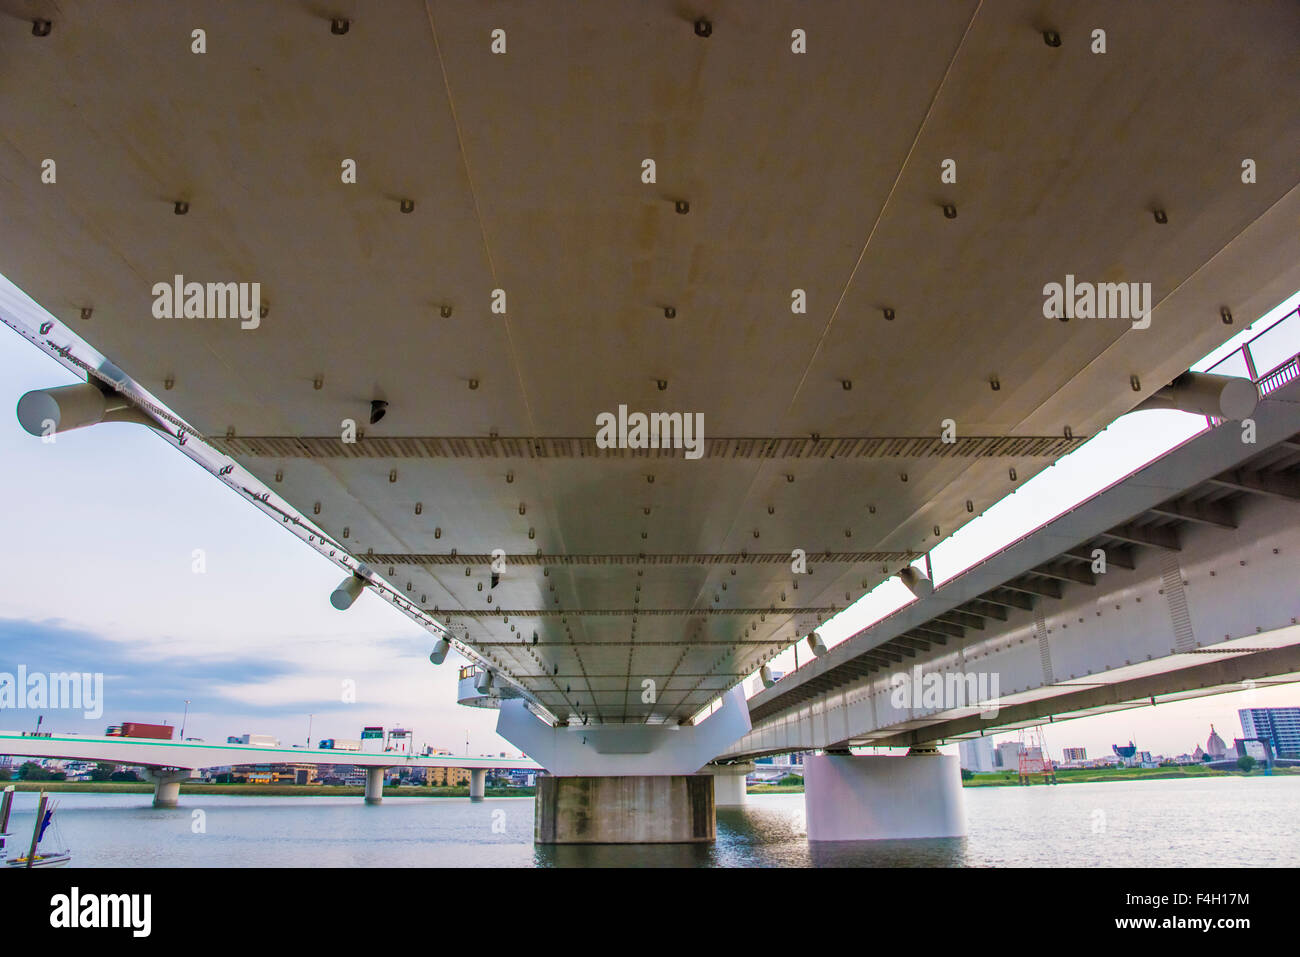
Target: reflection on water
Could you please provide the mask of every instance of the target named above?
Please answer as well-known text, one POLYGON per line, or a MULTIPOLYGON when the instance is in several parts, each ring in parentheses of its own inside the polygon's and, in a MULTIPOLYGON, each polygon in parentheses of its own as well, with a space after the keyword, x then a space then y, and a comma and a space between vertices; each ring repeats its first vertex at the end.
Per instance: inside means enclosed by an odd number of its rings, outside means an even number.
POLYGON ((724 808, 717 811, 718 838, 712 863, 719 866, 878 867, 916 866, 961 866, 964 862, 965 839, 908 840, 861 842, 807 842, 802 794, 763 796, 744 808, 724 808), (779 804, 765 802, 768 797, 784 798, 779 804))
POLYGON ((809 844, 811 865, 821 867, 955 867, 966 865, 966 838, 944 838, 861 842, 817 842, 809 844))
POLYGON ((537 867, 617 867, 634 866, 645 868, 697 867, 715 865, 714 848, 708 844, 675 844, 671 845, 644 845, 633 847, 625 845, 535 845, 534 858, 537 867))
MULTIPOLYGON (((807 841, 802 794, 754 795, 746 807, 718 809, 715 844, 631 846, 534 846, 532 798, 491 798, 479 804, 455 798, 388 798, 378 807, 350 797, 243 797, 182 794, 179 809, 152 809, 150 795, 59 794, 59 824, 76 866, 179 867, 305 866, 328 867, 643 867, 1300 866, 1300 776, 1074 784, 1052 788, 981 788, 965 790, 970 835, 960 839, 815 843, 807 841)), ((16 794, 11 843, 31 832, 37 795, 16 794)))

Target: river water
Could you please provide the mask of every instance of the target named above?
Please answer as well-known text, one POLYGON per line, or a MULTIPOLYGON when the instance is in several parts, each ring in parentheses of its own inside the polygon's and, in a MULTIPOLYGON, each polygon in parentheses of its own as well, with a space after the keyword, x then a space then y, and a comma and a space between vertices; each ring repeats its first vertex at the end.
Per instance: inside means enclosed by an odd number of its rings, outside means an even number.
MULTIPOLYGON (((533 798, 495 798, 472 804, 467 798, 385 798, 381 806, 366 806, 360 797, 263 797, 186 795, 182 786, 180 808, 152 809, 151 795, 57 794, 59 832, 72 851, 74 867, 444 866, 461 867, 634 866, 987 866, 1158 867, 1181 866, 1300 866, 1300 777, 1235 777, 965 789, 969 834, 961 839, 809 844, 802 794, 753 795, 744 809, 719 809, 716 845, 539 847, 532 844, 533 798)), ((17 793, 9 841, 26 851, 38 795, 17 793)))

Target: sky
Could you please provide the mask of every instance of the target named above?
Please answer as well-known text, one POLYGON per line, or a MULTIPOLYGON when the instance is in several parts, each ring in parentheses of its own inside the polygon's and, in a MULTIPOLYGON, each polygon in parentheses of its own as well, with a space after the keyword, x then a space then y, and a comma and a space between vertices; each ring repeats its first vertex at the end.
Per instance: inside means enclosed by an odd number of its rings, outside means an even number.
MULTIPOLYGON (((31 437, 7 410, 0 415, 0 512, 12 560, 0 584, 0 672, 103 672, 104 715, 91 720, 72 710, 47 713, 43 730, 98 734, 123 720, 184 725, 185 736, 223 742, 228 735, 269 732, 288 745, 328 738, 357 738, 363 725, 411 728, 416 742, 464 754, 518 754, 518 749, 495 734, 496 711, 456 706, 456 673, 463 661, 453 651, 441 668, 429 664, 432 636, 367 589, 348 612, 335 611, 327 598, 341 578, 338 568, 139 424, 107 423, 61 434, 50 444, 31 437), (344 687, 355 687, 355 701, 345 701, 344 687), (203 550, 203 569, 196 569, 195 549, 203 550)), ((932 557, 937 584, 1191 435, 1205 422, 1182 412, 1132 413, 1041 474, 934 550, 932 557)), ((1090 755, 1109 754, 1111 744, 1133 740, 1144 750, 1176 756, 1204 743, 1212 723, 1228 741, 1240 731, 1236 708, 1300 705, 1300 687, 1294 684, 1069 721, 1050 727, 1048 748, 1086 747, 1090 755)), ((0 394, 14 404, 25 391, 81 381, 15 333, 0 327, 0 394)), ((891 579, 819 629, 831 646, 912 599, 902 585, 891 579)), ((1210 359, 1297 307, 1298 293, 1211 355, 1210 359)), ((36 712, 0 709, 0 729, 31 730, 36 712)), ((774 670, 789 671, 794 656, 789 651, 772 662, 774 670)))
MULTIPOLYGON (((364 724, 411 727, 419 743, 469 753, 519 752, 495 735, 495 712, 455 705, 456 671, 462 662, 453 652, 439 669, 428 663, 433 637, 367 590, 346 613, 334 610, 327 599, 342 577, 336 567, 144 427, 110 422, 61 434, 48 445, 22 431, 10 405, 0 417, 0 513, 13 560, 0 586, 0 670, 104 672, 106 706, 101 720, 85 721, 77 711, 47 715, 45 729, 98 733, 121 721, 168 722, 179 728, 190 699, 185 735, 223 742, 228 735, 269 732, 289 744, 323 737, 357 738, 364 724), (356 703, 344 703, 344 681, 354 682, 356 703), (194 549, 205 552, 205 572, 194 571, 194 549)), ((10 403, 30 389, 73 383, 76 378, 8 328, 0 328, 0 382, 10 403)), ((26 730, 35 726, 35 713, 0 710, 0 727, 26 730)))

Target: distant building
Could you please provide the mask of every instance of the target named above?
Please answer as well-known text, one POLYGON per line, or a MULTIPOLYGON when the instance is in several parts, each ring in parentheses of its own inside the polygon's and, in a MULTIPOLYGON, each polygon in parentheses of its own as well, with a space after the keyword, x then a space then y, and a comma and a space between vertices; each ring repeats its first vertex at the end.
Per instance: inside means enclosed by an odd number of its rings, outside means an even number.
POLYGON ((1086 748, 1063 748, 1063 759, 1065 763, 1081 763, 1087 760, 1086 748))
POLYGON ((231 781, 238 783, 261 784, 307 784, 314 783, 319 769, 316 765, 288 763, 268 763, 270 764, 238 765, 225 769, 231 781))
POLYGON ((292 772, 294 776, 293 783, 301 785, 315 784, 318 773, 318 766, 313 764, 291 764, 274 765, 279 770, 292 772))
POLYGON ((470 772, 469 768, 447 767, 432 767, 423 769, 425 783, 432 786, 449 787, 461 786, 468 783, 470 779, 470 772))
POLYGON ((93 773, 97 768, 97 762, 69 760, 62 762, 62 770, 66 773, 66 781, 93 781, 93 773))
POLYGON ((323 765, 318 767, 316 783, 332 785, 365 786, 367 778, 366 768, 352 765, 323 765))
POLYGON ((234 765, 231 770, 231 780, 236 783, 261 784, 295 784, 295 776, 292 770, 287 769, 282 765, 262 764, 234 765))
POLYGON ((753 759, 757 769, 763 772, 762 776, 777 779, 787 773, 795 773, 802 774, 805 757, 813 752, 800 751, 783 754, 769 755, 753 759))
POLYGON ((1115 763, 1124 767, 1133 767, 1137 766, 1140 760, 1137 755, 1137 747, 1131 739, 1126 745, 1111 745, 1113 754, 1116 759, 1115 763))
POLYGON ((388 732, 384 752, 395 752, 405 754, 412 753, 413 744, 412 733, 409 729, 394 728, 388 732))
POLYGON ((1243 708, 1238 711, 1244 739, 1260 739, 1268 742, 1274 756, 1285 758, 1300 758, 1300 707, 1243 708))
POLYGON ((1019 771, 1021 746, 1017 740, 1000 743, 995 750, 995 766, 997 770, 1012 771, 1019 771))
POLYGON ((975 773, 991 773, 995 770, 994 761, 994 749, 991 737, 981 737, 959 742, 960 767, 975 773))
POLYGON ((1223 740, 1216 732, 1213 725, 1211 725, 1211 732, 1206 744, 1205 751, 1212 760, 1220 760, 1224 759, 1227 753, 1227 749, 1223 740))

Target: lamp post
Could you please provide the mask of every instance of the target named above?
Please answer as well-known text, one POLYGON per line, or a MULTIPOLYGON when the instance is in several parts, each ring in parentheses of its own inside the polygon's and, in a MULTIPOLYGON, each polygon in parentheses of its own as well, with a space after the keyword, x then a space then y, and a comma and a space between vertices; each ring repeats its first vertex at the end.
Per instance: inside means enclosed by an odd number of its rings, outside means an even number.
POLYGON ((181 742, 184 742, 185 738, 185 728, 187 720, 188 710, 188 706, 190 702, 190 699, 185 699, 185 705, 180 738, 181 742))
POLYGON ((311 745, 311 731, 313 715, 309 713, 309 722, 307 738, 306 743, 307 748, 310 749, 311 745))

